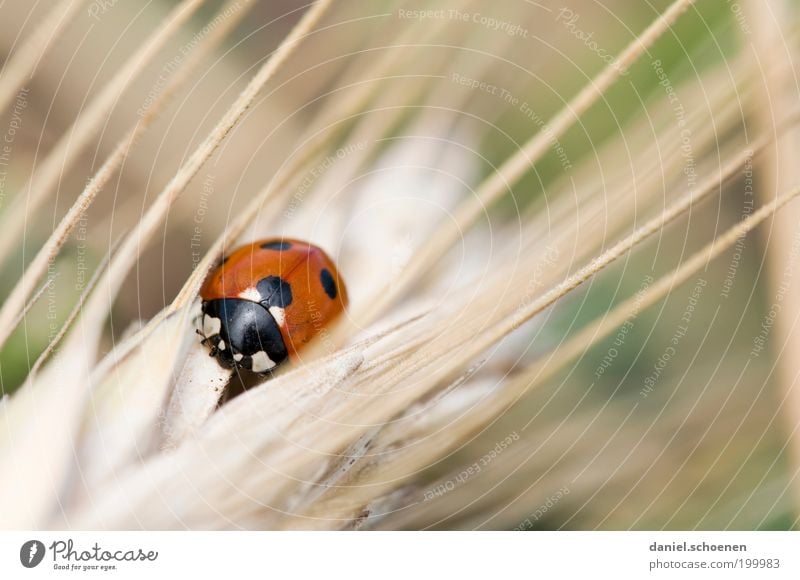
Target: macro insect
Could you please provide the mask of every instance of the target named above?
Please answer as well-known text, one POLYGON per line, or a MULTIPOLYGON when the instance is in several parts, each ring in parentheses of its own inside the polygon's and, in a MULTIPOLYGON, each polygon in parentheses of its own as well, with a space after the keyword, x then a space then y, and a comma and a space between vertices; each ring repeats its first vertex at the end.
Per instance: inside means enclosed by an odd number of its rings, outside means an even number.
POLYGON ((247 369, 257 374, 267 374, 284 361, 293 357, 325 327, 342 313, 347 304, 346 289, 333 262, 321 248, 303 241, 283 238, 257 241, 234 250, 210 275, 201 287, 202 312, 199 333, 213 355, 226 367, 247 369))

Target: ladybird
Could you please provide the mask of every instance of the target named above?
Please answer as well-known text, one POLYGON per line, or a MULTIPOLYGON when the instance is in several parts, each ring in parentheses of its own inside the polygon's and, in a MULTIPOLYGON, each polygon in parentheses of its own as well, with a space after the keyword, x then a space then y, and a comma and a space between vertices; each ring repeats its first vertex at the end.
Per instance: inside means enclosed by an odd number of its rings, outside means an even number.
POLYGON ((264 375, 286 360, 293 357, 343 311, 347 304, 346 289, 333 262, 323 250, 316 246, 299 240, 281 238, 256 241, 235 250, 210 274, 201 288, 202 316, 198 331, 214 356, 226 367, 246 369, 264 375))

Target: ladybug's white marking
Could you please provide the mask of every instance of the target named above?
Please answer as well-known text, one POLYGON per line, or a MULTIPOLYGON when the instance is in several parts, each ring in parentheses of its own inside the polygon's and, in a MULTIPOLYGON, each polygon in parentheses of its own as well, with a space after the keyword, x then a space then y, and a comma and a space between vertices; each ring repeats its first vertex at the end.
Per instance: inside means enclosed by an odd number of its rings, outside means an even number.
POLYGON ((265 351, 259 351, 251 356, 252 364, 252 371, 257 373, 264 372, 273 368, 277 365, 275 362, 271 360, 265 351))
POLYGON ((259 303, 262 299, 261 295, 255 287, 251 287, 246 289, 239 293, 238 297, 242 299, 259 303))
POLYGON ((224 341, 225 340, 220 340, 217 346, 220 351, 224 351, 226 349, 226 345, 224 341))
POLYGON ((270 313, 273 317, 279 326, 284 326, 285 322, 285 309, 275 306, 273 306, 268 309, 270 313))
POLYGON ((219 334, 221 329, 221 321, 219 318, 208 316, 210 315, 205 314, 203 320, 203 335, 206 337, 211 337, 219 334))
POLYGON ((235 361, 239 362, 240 361, 243 359, 243 355, 240 353, 235 353, 233 357, 235 361))

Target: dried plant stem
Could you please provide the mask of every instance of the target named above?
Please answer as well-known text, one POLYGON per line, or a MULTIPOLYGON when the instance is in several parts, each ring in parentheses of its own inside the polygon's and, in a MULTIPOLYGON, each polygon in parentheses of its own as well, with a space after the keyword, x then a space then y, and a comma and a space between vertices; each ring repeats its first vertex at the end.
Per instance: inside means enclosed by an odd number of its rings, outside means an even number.
POLYGON ((662 299, 677 286, 681 285, 747 234, 800 195, 800 187, 796 187, 790 191, 775 198, 727 230, 668 274, 661 277, 639 296, 633 296, 597 320, 588 325, 558 348, 550 360, 533 366, 516 380, 519 385, 526 384, 530 389, 534 384, 539 385, 553 376, 573 360, 589 349, 596 343, 609 335, 635 313, 645 309, 662 299))
MULTIPOLYGON (((667 208, 658 216, 650 220, 631 234, 618 242, 559 284, 503 322, 489 332, 477 342, 476 347, 493 344, 599 272, 617 259, 672 222, 694 205, 718 189, 719 185, 733 175, 752 155, 752 149, 748 149, 725 165, 720 171, 719 175, 706 181, 697 194, 690 193, 667 208)), ((762 139, 756 148, 763 148, 766 142, 762 139)))
MULTIPOLYGON (((283 430, 263 442, 262 450, 270 453, 275 466, 269 473, 296 473, 302 464, 311 467, 318 457, 317 453, 301 457, 281 447, 279 443, 288 437, 298 445, 331 453, 352 443, 355 436, 351 430, 320 432, 318 423, 306 421, 293 425, 290 420, 285 429, 291 429, 290 433, 283 430), (275 438, 274 445, 268 442, 275 438)), ((272 384, 270 389, 254 391, 250 396, 240 398, 218 414, 212 424, 207 425, 200 437, 206 441, 202 445, 202 453, 211 452, 215 444, 222 446, 228 429, 235 428, 238 436, 247 437, 250 430, 262 424, 263 405, 254 402, 266 397, 270 402, 270 410, 285 395, 276 392, 286 387, 296 386, 287 375, 284 379, 272 384)), ((678 272, 677 280, 691 276, 690 268, 699 268, 728 248, 744 235, 800 194, 800 187, 760 208, 749 217, 729 230, 699 253, 691 257, 678 272)), ((387 401, 377 401, 377 397, 366 397, 361 400, 349 400, 339 414, 328 416, 329 421, 334 417, 351 425, 364 425, 363 433, 368 432, 372 425, 389 420, 394 406, 387 407, 387 401)), ((159 470, 152 464, 150 471, 123 482, 119 497, 110 496, 107 508, 119 504, 120 497, 136 498, 136 502, 145 501, 150 492, 141 488, 148 485, 160 490, 162 485, 168 485, 167 477, 171 470, 159 470), (145 480, 158 471, 162 483, 156 484, 145 480)), ((447 452, 447 447, 458 443, 458 439, 450 439, 451 430, 443 430, 434 436, 437 444, 427 441, 426 452, 436 455, 447 452)), ((201 458, 191 459, 193 452, 189 447, 181 456, 181 469, 190 470, 196 476, 200 476, 205 460, 201 458)), ((203 496, 214 504, 212 509, 219 509, 227 505, 222 495, 203 496)), ((400 396, 405 403, 414 399, 420 390, 428 388, 423 384, 400 396)), ((403 473, 396 471, 404 466, 393 460, 379 475, 403 473)), ((667 292, 674 283, 662 281, 653 286, 658 292, 667 292)), ((382 477, 380 483, 384 486, 397 486, 401 481, 382 477)), ((622 314, 614 313, 609 318, 609 326, 625 318, 622 314)), ((418 461, 420 449, 405 455, 410 462, 418 461)), ((376 492, 377 488, 360 486, 358 492, 366 494, 376 492)), ((274 498, 280 490, 263 491, 263 498, 274 498)), ((529 389, 528 381, 513 382, 517 389, 529 389)), ((489 420, 493 415, 483 413, 484 408, 477 418, 479 422, 489 420)), ((257 478, 247 484, 265 490, 265 486, 258 483, 261 479, 257 478)), ((588 330, 583 340, 593 340, 597 333, 588 330)), ((497 403, 492 402, 492 411, 501 411, 503 407, 497 403)), ((125 508, 116 512, 112 518, 124 517, 125 508)), ((215 451, 212 461, 217 461, 221 447, 215 451)), ((284 480, 274 479, 269 480, 273 486, 284 480)), ((563 352, 582 352, 574 347, 563 352)), ((302 368, 297 372, 307 372, 309 368, 302 368)), ((326 400, 325 405, 333 404, 333 400, 326 400)), ((304 412, 313 414, 311 410, 304 408, 304 412)), ((145 505, 141 504, 141 510, 148 510, 145 505)), ((514 402, 512 397, 504 402, 514 402)), ((355 386, 351 382, 348 391, 355 386)), ((390 376, 385 382, 392 383, 390 376)), ((372 392, 365 388, 364 394, 372 392)), ((648 300, 657 299, 653 295, 648 300)), ((423 460, 428 463, 427 455, 423 460)))
MULTIPOLYGON (((310 127, 300 141, 303 145, 298 154, 286 162, 285 166, 277 171, 275 177, 262 188, 245 208, 239 212, 226 229, 225 234, 216 241, 198 264, 172 304, 164 311, 164 315, 185 307, 196 297, 200 285, 215 262, 219 258, 227 244, 234 243, 266 206, 270 215, 277 209, 282 198, 290 193, 290 185, 307 168, 335 141, 348 124, 344 122, 358 118, 359 113, 381 87, 378 82, 364 82, 362 78, 373 79, 385 78, 399 59, 408 54, 400 52, 399 48, 415 48, 404 44, 414 39, 415 30, 405 30, 393 43, 391 48, 371 64, 354 72, 352 85, 345 85, 349 90, 345 91, 328 106, 324 107, 316 117, 308 123, 310 127), (324 128, 330 129, 323 136, 324 128)), ((424 38, 434 35, 443 25, 444 19, 432 22, 430 27, 426 27, 424 38)), ((467 5, 474 0, 461 0, 467 5)))
POLYGON ((54 45, 60 35, 86 0, 62 0, 58 5, 48 10, 49 13, 36 29, 10 57, 0 72, 0 111, 4 110, 24 84, 28 80, 33 76, 37 65, 48 49, 54 45))
MULTIPOLYGON (((781 295, 781 314, 774 322, 775 365, 778 387, 785 402, 782 406, 785 433, 789 441, 788 456, 791 474, 800 474, 800 433, 797 428, 800 423, 800 359, 795 355, 800 349, 800 334, 797 329, 800 315, 800 289, 787 273, 797 270, 796 244, 799 235, 800 208, 792 207, 776 216, 766 246, 767 279, 771 297, 781 295), (790 291, 781 288, 791 283, 790 291)), ((783 128, 777 118, 795 106, 800 89, 794 64, 795 48, 790 44, 787 24, 798 11, 785 0, 770 3, 763 0, 749 0, 743 4, 749 21, 753 23, 751 35, 743 35, 743 40, 754 52, 761 76, 753 82, 759 94, 750 111, 760 129, 774 133, 783 128)), ((758 178, 764 192, 777 191, 797 182, 800 175, 796 160, 797 144, 800 137, 796 129, 791 134, 791 138, 775 142, 762 160, 758 178)), ((794 477, 791 484, 796 522, 800 521, 800 478, 794 477)))
MULTIPOLYGON (((259 70, 217 125, 156 199, 130 236, 125 237, 118 254, 98 285, 98 291, 92 294, 82 314, 89 322, 84 321, 85 326, 96 329, 106 315, 109 296, 115 295, 143 245, 158 226, 162 217, 199 169, 251 105, 263 87, 319 21, 334 0, 320 0, 302 18, 287 37, 259 70), (108 293, 101 293, 102 289, 108 289, 108 293)), ((190 318, 191 298, 181 301, 181 292, 171 306, 159 312, 139 333, 127 340, 123 352, 132 353, 142 342, 143 338, 158 330, 172 315, 177 315, 180 321, 190 318)), ((99 336, 96 332, 82 338, 83 348, 94 353, 99 336)), ((204 259, 209 263, 205 267, 201 261, 185 287, 190 285, 191 280, 198 280, 197 271, 205 272, 210 265, 212 255, 210 251, 204 259)), ((221 247, 224 241, 224 236, 214 244, 221 247)), ((108 365, 99 365, 104 370, 108 370, 108 365)), ((103 377, 104 372, 92 376, 103 377)), ((197 295, 195 287, 192 296, 197 295)), ((198 284, 203 280, 199 277, 198 284)))
MULTIPOLYGON (((388 445, 399 448, 391 463, 359 477, 358 485, 349 492, 350 498, 335 497, 332 493, 329 501, 311 507, 310 515, 318 517, 354 517, 352 511, 387 493, 408 475, 446 455, 493 423, 524 396, 545 383, 599 341, 611 334, 630 317, 656 303, 735 244, 741 238, 800 195, 799 186, 760 208, 745 219, 731 227, 668 274, 662 276, 640 295, 633 296, 586 326, 556 349, 551 356, 542 359, 508 381, 495 396, 489 396, 481 402, 480 411, 461 416, 446 428, 431 433, 423 448, 409 444, 400 445, 395 440, 397 433, 387 433, 388 445)), ((388 429, 408 430, 408 425, 402 424, 388 429)), ((379 439, 377 449, 373 449, 372 454, 377 455, 382 447, 379 439)))
MULTIPOLYGON (((92 292, 102 273, 107 266, 109 260, 114 251, 114 247, 112 247, 99 263, 85 287, 78 300, 66 318, 60 329, 50 341, 45 349, 40 354, 30 371, 31 376, 37 374, 41 368, 56 349, 68 331, 72 322, 78 317, 86 297, 92 292)), ((26 306, 26 310, 31 306, 38 297, 37 293, 26 306)), ((48 287, 55 280, 51 278, 43 287, 43 289, 48 287)), ((20 321, 14 321, 14 328, 18 325, 20 321)))
POLYGON ((92 324, 98 327, 109 306, 109 298, 115 296, 124 281, 127 273, 158 227, 167 211, 191 180, 253 103, 262 89, 300 44, 305 37, 312 33, 313 28, 332 4, 334 0, 320 0, 311 7, 258 71, 217 124, 155 199, 135 228, 123 242, 118 253, 114 257, 99 287, 103 292, 95 293, 90 299, 84 312, 84 317, 90 313, 95 319, 92 324))
MULTIPOLYGON (((651 287, 652 294, 643 298, 629 300, 602 321, 604 333, 609 333, 630 315, 630 309, 637 304, 650 304, 669 291, 675 284, 685 280, 693 273, 732 245, 740 238, 788 203, 800 195, 800 186, 766 204, 741 222, 731 228, 699 252, 694 255, 670 276, 665 277, 651 287)), ((560 287, 556 287, 544 296, 542 301, 550 303, 563 295, 562 290, 566 291, 576 286, 579 280, 583 280, 597 272, 605 265, 610 263, 605 255, 586 267, 560 287)), ((459 355, 455 360, 448 360, 443 369, 431 374, 430 381, 437 382, 450 374, 450 366, 462 366, 463 361, 471 358, 487 346, 483 341, 474 341, 475 346, 467 348, 468 353, 459 355)), ((565 360, 586 348, 586 342, 595 340, 599 333, 596 328, 588 328, 562 350, 565 360)), ((679 213, 674 209, 685 205, 685 200, 681 200, 674 208, 669 208, 662 217, 639 230, 631 238, 631 242, 653 232, 652 225, 657 221, 662 227, 679 213)), ((488 345, 494 344, 518 325, 516 319, 499 323, 500 332, 489 330, 494 335, 488 345)), ((623 242, 616 246, 616 251, 626 247, 625 252, 634 247, 635 243, 627 244, 623 242)), ((368 418, 360 417, 365 423, 369 420, 376 420, 376 415, 368 418)), ((538 367, 532 373, 536 376, 542 373, 542 369, 538 367)), ((485 404, 481 409, 481 417, 487 416, 485 404)), ((556 372, 547 366, 547 372, 556 372)), ((443 446, 431 446, 438 450, 443 446)))
POLYGON ((163 438, 156 443, 163 449, 174 449, 185 439, 195 434, 219 403, 220 398, 234 371, 222 367, 214 357, 210 357, 205 345, 195 344, 190 346, 189 351, 168 403, 163 426, 163 438))
MULTIPOLYGON (((299 141, 299 153, 287 160, 284 166, 280 168, 273 179, 259 192, 258 197, 264 199, 276 195, 286 198, 291 194, 290 184, 299 179, 303 171, 320 158, 325 150, 331 146, 352 123, 358 121, 367 105, 384 86, 379 80, 387 80, 392 74, 392 70, 403 57, 408 58, 409 54, 420 53, 425 41, 435 38, 447 21, 442 19, 430 23, 421 34, 414 27, 405 29, 374 61, 363 66, 352 66, 353 70, 331 96, 331 102, 324 107, 308 123, 309 128, 299 141)), ((412 102, 419 87, 410 89, 404 87, 404 94, 407 102, 412 102)), ((364 124, 365 131, 373 133, 383 125, 364 124)), ((280 207, 279 203, 271 203, 270 208, 275 211, 280 207)), ((476 0, 461 0, 461 5, 468 5, 476 0)), ((358 142, 363 137, 357 136, 352 140, 358 142)), ((227 236, 233 241, 236 236, 227 236)), ((254 214, 248 221, 256 218, 254 214)), ((362 64, 356 59, 356 65, 362 64)))
MULTIPOLYGON (((718 190, 719 184, 730 176, 749 159, 751 152, 747 150, 723 167, 718 177, 709 180, 699 188, 699 194, 692 193, 677 201, 659 216, 651 220, 562 282, 528 304, 521 303, 520 307, 495 323, 477 320, 474 325, 470 319, 459 331, 459 338, 448 337, 436 331, 424 332, 407 346, 407 364, 397 369, 387 367, 384 377, 385 383, 398 384, 409 379, 419 368, 418 364, 431 366, 433 360, 437 365, 424 379, 420 378, 414 391, 425 392, 450 378, 472 360, 524 323, 653 234, 659 231, 701 199, 718 190)), ((766 212, 775 211, 779 206, 773 204, 754 215, 761 216, 766 212)), ((481 311, 481 306, 473 304, 473 310, 481 311)), ((380 360, 376 360, 375 365, 383 364, 380 360)), ((763 140, 755 145, 764 146, 763 140)), ((789 200, 782 199, 781 206, 789 200)))
MULTIPOLYGON (((667 129, 658 132, 658 142, 648 146, 633 144, 633 149, 639 151, 636 157, 642 161, 641 178, 632 180, 626 171, 605 181, 600 190, 591 187, 577 192, 575 201, 569 204, 563 202, 570 199, 574 183, 568 180, 555 187, 555 201, 549 204, 537 203, 527 210, 524 221, 530 231, 548 231, 560 232, 551 243, 558 248, 569 242, 573 230, 577 228, 583 232, 586 239, 593 239, 587 232, 595 224, 603 222, 605 238, 619 234, 630 223, 627 212, 608 212, 608 208, 620 204, 626 207, 635 207, 643 200, 646 207, 655 200, 654 196, 662 194, 665 176, 682 175, 686 161, 680 153, 680 128, 671 124, 667 129), (579 226, 574 224, 574 213, 578 207, 585 218, 579 226), (606 190, 610 192, 607 198, 599 194, 606 190)), ((710 110, 714 111, 714 121, 717 132, 726 132, 741 119, 739 100, 730 99, 731 91, 720 87, 711 96, 710 110)), ((709 124, 708 118, 698 110, 691 114, 685 126, 693 132, 695 151, 703 150, 707 146, 713 147, 714 133, 702 130, 709 124)), ((748 150, 739 152, 733 149, 720 158, 731 162, 723 173, 728 174, 748 158, 748 150)), ((602 165, 614 166, 615 160, 628 154, 623 148, 615 145, 603 152, 602 165)), ((750 151, 754 157, 768 145, 769 139, 763 137, 752 142, 750 151)), ((701 195, 713 193, 718 184, 701 184, 701 195)), ((551 268, 547 278, 553 280, 562 275, 561 268, 551 268)), ((528 247, 528 252, 533 252, 542 245, 537 240, 528 247)), ((574 181, 579 182, 592 178, 581 168, 584 175, 574 181)), ((589 251, 595 245, 578 243, 589 251)), ((798 119, 786 118, 788 127, 798 119)), ((740 99, 747 102, 746 95, 740 99)))
MULTIPOLYGON (((430 48, 425 44, 433 41, 440 43, 446 31, 447 19, 437 19, 426 23, 423 29, 414 24, 407 26, 400 34, 384 47, 370 49, 366 54, 368 58, 375 51, 379 51, 378 56, 373 62, 363 63, 356 60, 344 77, 342 86, 351 86, 352 90, 341 93, 327 104, 310 124, 308 134, 318 131, 320 127, 326 127, 336 123, 341 119, 359 113, 371 99, 385 87, 379 81, 393 74, 392 70, 397 64, 416 55, 420 55, 425 48, 430 48)), ((458 0, 451 8, 465 9, 479 0, 458 0)))
MULTIPOLYGON (((554 303, 623 255, 678 218, 695 205, 719 190, 720 185, 733 176, 755 154, 763 150, 771 141, 771 136, 763 136, 753 141, 748 148, 733 157, 720 169, 718 174, 707 179, 697 187, 697 191, 686 194, 653 218, 559 283, 540 296, 527 303, 519 303, 512 296, 509 300, 506 318, 489 328, 482 328, 475 338, 471 339, 464 351, 447 357, 447 363, 440 364, 440 370, 447 369, 447 374, 461 368, 476 356, 554 303)), ((400 349, 410 354, 425 344, 429 344, 440 331, 436 328, 421 333, 400 349)), ((524 271, 533 271, 537 265, 539 253, 532 247, 529 253, 532 259, 524 271)), ((787 129, 800 119, 796 113, 783 127, 787 129)), ((472 309, 490 308, 488 304, 471 304, 472 309)), ((514 273, 510 271, 502 275, 510 278, 514 273)), ((451 350, 455 345, 449 344, 442 347, 451 350)), ((521 282, 520 287, 524 289, 526 285, 521 282)))
MULTIPOLYGON (((38 376, 29 376, 28 381, 9 403, 3 405, 3 414, 0 418, 13 437, 0 440, 0 464, 15 466, 15 478, 0 478, 0 510, 8 515, 8 525, 23 528, 39 526, 48 504, 44 497, 52 497, 53 491, 63 484, 72 459, 73 441, 77 434, 87 394, 92 386, 90 380, 109 300, 117 292, 140 249, 158 226, 159 219, 255 99, 259 91, 331 4, 333 0, 322 0, 311 8, 254 77, 232 107, 155 201, 133 233, 125 238, 119 251, 87 300, 84 308, 58 353, 38 376), (36 509, 14 504, 24 491, 36 509), (49 423, 52 427, 50 432, 41 427, 49 423), (48 437, 54 433, 57 441, 53 442, 48 437)), ((162 364, 150 369, 158 373, 143 395, 149 397, 147 404, 132 417, 135 440, 119 444, 148 445, 151 439, 141 433, 160 406, 152 404, 155 398, 169 386, 173 368, 162 364)), ((188 309, 155 329, 168 347, 163 349, 165 356, 175 356, 182 347, 176 338, 185 337, 188 309), (176 327, 181 331, 176 337, 170 335, 176 327)), ((112 464, 99 466, 95 475, 99 478, 127 458, 121 457, 112 464)), ((111 390, 104 388, 105 396, 115 396, 111 390)), ((135 392, 136 381, 129 383, 135 392)), ((115 384, 112 376, 108 385, 115 384)))
MULTIPOLYGON (((580 203, 582 208, 587 206, 601 208, 609 206, 617 201, 625 202, 643 188, 654 187, 656 192, 662 189, 665 176, 680 175, 686 162, 680 152, 682 127, 675 123, 671 104, 666 100, 663 105, 648 108, 648 116, 659 118, 663 115, 667 115, 666 126, 655 129, 649 123, 645 125, 647 137, 657 130, 657 142, 644 145, 647 149, 637 150, 637 141, 633 141, 633 149, 639 151, 638 155, 643 165, 641 173, 645 178, 632 180, 629 171, 623 170, 617 178, 603 179, 600 187, 578 192, 582 197, 580 203), (609 189, 612 197, 608 200, 597 193, 609 189)), ((747 103, 753 97, 748 83, 753 73, 753 66, 740 56, 733 65, 727 64, 734 71, 733 75, 743 80, 735 87, 726 86, 725 81, 729 71, 716 71, 718 75, 710 75, 713 90, 707 93, 699 88, 690 91, 686 96, 681 88, 682 99, 688 102, 705 97, 709 103, 706 111, 700 108, 689 111, 685 126, 691 130, 693 138, 693 149, 697 152, 717 146, 719 133, 723 133, 741 122, 741 102, 747 103), (715 131, 702 130, 710 123, 709 114, 712 110, 715 131)), ((573 207, 562 204, 554 208, 543 199, 531 205, 527 211, 526 220, 538 220, 540 227, 546 227, 546 217, 552 216, 552 223, 572 219, 573 207)), ((597 168, 590 163, 577 168, 571 175, 564 174, 554 186, 556 198, 567 193, 578 183, 593 181, 597 168)), ((627 157, 631 147, 627 139, 611 142, 605 149, 601 166, 616 167, 618 159, 627 157)))
MULTIPOLYGON (((452 84, 441 82, 435 85, 421 104, 415 104, 430 84, 417 82, 408 87, 405 78, 397 80, 406 85, 402 93, 404 102, 398 105, 395 91, 388 91, 378 99, 370 109, 359 116, 359 121, 348 136, 350 143, 377 143, 385 137, 411 107, 415 108, 414 126, 408 132, 413 135, 419 126, 419 133, 423 133, 439 121, 442 114, 440 103, 446 101, 449 111, 461 111, 465 102, 472 96, 469 91, 459 91, 454 97, 452 84), (371 113, 379 113, 376 119, 372 117, 371 113)), ((369 147, 351 153, 327 172, 312 191, 310 199, 304 200, 306 204, 316 202, 318 212, 331 200, 324 193, 336 191, 355 178, 359 169, 375 156, 375 148, 369 147)), ((476 54, 469 50, 461 50, 449 59, 442 74, 449 70, 466 71, 471 78, 482 78, 484 74, 495 62, 489 58, 476 58, 476 54)), ((506 34, 495 49, 500 53, 513 39, 506 34)), ((495 109, 485 114, 486 128, 491 127, 491 116, 500 114, 501 109, 495 109)), ((315 135, 308 138, 311 143, 317 142, 320 138, 315 135)), ((455 124, 456 120, 451 118, 450 123, 455 124)))
POLYGON ((621 75, 628 68, 660 37, 695 0, 677 0, 621 53, 617 60, 605 68, 552 118, 545 130, 541 130, 479 186, 474 196, 467 199, 456 210, 451 222, 442 226, 415 254, 415 260, 388 286, 379 290, 363 311, 354 313, 353 317, 361 325, 369 324, 408 288, 418 276, 430 269, 487 208, 495 202, 536 163, 549 148, 553 140, 562 137, 584 112, 590 108, 621 75))
POLYGON ((0 229, 5 233, 0 239, 0 265, 4 262, 10 253, 18 244, 27 226, 27 216, 35 213, 50 195, 64 173, 69 171, 82 152, 91 142, 122 94, 136 76, 141 73, 171 37, 178 32, 185 23, 205 0, 183 0, 170 14, 165 21, 126 62, 71 126, 64 133, 8 207, 0 216, 0 229))
MULTIPOLYGON (((207 160, 254 101, 259 92, 321 18, 334 0, 319 0, 302 18, 264 64, 209 135, 167 185, 139 223, 135 231, 124 240, 120 254, 125 253, 122 260, 117 263, 115 272, 105 274, 106 285, 110 287, 109 294, 113 296, 118 290, 124 277, 138 254, 140 242, 145 241, 155 230, 161 218, 203 164, 207 160)), ((137 334, 126 341, 124 347, 118 348, 117 359, 131 352, 149 335, 171 316, 183 311, 182 316, 188 317, 191 305, 209 269, 221 253, 228 239, 236 239, 255 216, 264 200, 258 195, 216 241, 196 267, 172 303, 158 314, 137 334)), ((95 294, 91 303, 85 309, 95 317, 95 324, 104 317, 107 308, 106 295, 95 294)), ((107 358, 107 364, 100 364, 95 375, 102 378, 115 361, 107 358)), ((93 336, 91 341, 96 344, 97 336, 93 336)))
MULTIPOLYGON (((255 428, 264 409, 259 405, 251 405, 258 396, 278 396, 270 394, 280 385, 287 384, 283 382, 271 384, 271 389, 263 391, 259 390, 246 398, 240 398, 218 414, 212 425, 208 425, 200 438, 207 438, 220 429, 224 430, 228 423, 235 424, 239 436, 245 436, 248 429, 255 428), (248 415, 253 416, 257 421, 246 421, 248 415), (244 413, 245 417, 238 417, 237 413, 244 413), (236 421, 232 415, 237 415, 236 421)), ((355 422, 360 425, 373 425, 391 418, 392 410, 398 408, 404 408, 408 405, 397 406, 391 405, 387 406, 384 401, 376 402, 377 397, 364 397, 363 401, 347 401, 346 408, 340 409, 335 417, 351 425, 355 422)), ((334 450, 347 447, 352 441, 353 434, 350 430, 326 432, 323 437, 317 424, 300 424, 293 428, 291 438, 299 444, 322 450, 334 450)), ((316 455, 299 457, 290 450, 270 445, 269 450, 272 459, 284 469, 293 468, 292 473, 301 465, 312 464, 316 455)), ((751 228, 756 226, 754 219, 763 220, 769 212, 773 212, 789 201, 788 196, 784 196, 768 207, 762 208, 754 214, 752 219, 739 225, 735 232, 734 239, 744 233, 744 228, 751 228)), ((443 376, 435 372, 408 392, 401 395, 402 402, 414 401, 423 390, 427 390, 443 376)), ((153 485, 144 481, 143 476, 134 478, 123 483, 124 494, 133 493, 143 493, 145 498, 149 492, 141 489, 144 484, 153 485)), ((384 376, 383 385, 364 389, 363 394, 378 393, 395 385, 397 377, 402 378, 402 371, 384 376)), ((428 352, 425 357, 434 359, 421 369, 417 367, 417 373, 428 374, 431 366, 447 358, 448 352, 428 352)), ((263 492, 265 497, 273 497, 281 491, 276 489, 269 492, 263 492)), ((731 235, 720 237, 720 242, 731 243, 731 235)), ((359 381, 358 385, 348 384, 349 390, 364 383, 359 381)), ((445 447, 432 446, 438 452, 445 447)), ((109 502, 116 504, 119 500, 111 498, 109 502)), ((326 405, 333 404, 333 401, 326 401, 326 405)), ((284 441, 283 436, 274 438, 284 441)), ((162 478, 166 477, 166 472, 161 474, 162 478)), ((162 485, 169 485, 165 479, 162 485)), ((221 497, 216 501, 225 501, 221 497)), ((450 366, 449 359, 445 366, 450 366)), ((794 191, 791 196, 798 195, 794 191)), ((259 489, 265 489, 262 484, 259 489)), ((284 380, 289 381, 288 375, 284 380)), ((188 456, 184 455, 190 463, 188 456)), ((365 427, 365 432, 370 428, 365 427)), ((157 488, 162 489, 159 484, 157 488)))
MULTIPOLYGON (((238 10, 222 20, 199 44, 144 113, 118 144, 78 197, 31 262, 24 270, 22 276, 0 308, 0 349, 4 345, 8 337, 17 325, 10 322, 26 301, 33 287, 44 275, 49 265, 55 258, 82 217, 111 178, 126 160, 131 150, 168 105, 174 95, 192 76, 197 67, 205 63, 207 59, 253 5, 253 0, 248 0, 238 10)), ((229 0, 216 14, 225 14, 231 7, 242 4, 241 0, 229 0)))

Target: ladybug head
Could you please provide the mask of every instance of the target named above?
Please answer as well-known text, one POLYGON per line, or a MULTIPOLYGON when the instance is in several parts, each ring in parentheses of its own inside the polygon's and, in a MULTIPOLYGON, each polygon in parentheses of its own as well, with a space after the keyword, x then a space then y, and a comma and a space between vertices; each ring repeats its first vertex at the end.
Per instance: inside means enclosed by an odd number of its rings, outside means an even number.
POLYGON ((244 368, 256 373, 267 373, 287 358, 288 353, 278 325, 270 312, 262 304, 242 299, 216 299, 203 302, 200 333, 203 337, 203 342, 211 345, 211 356, 216 356, 223 365, 230 367, 244 368))

